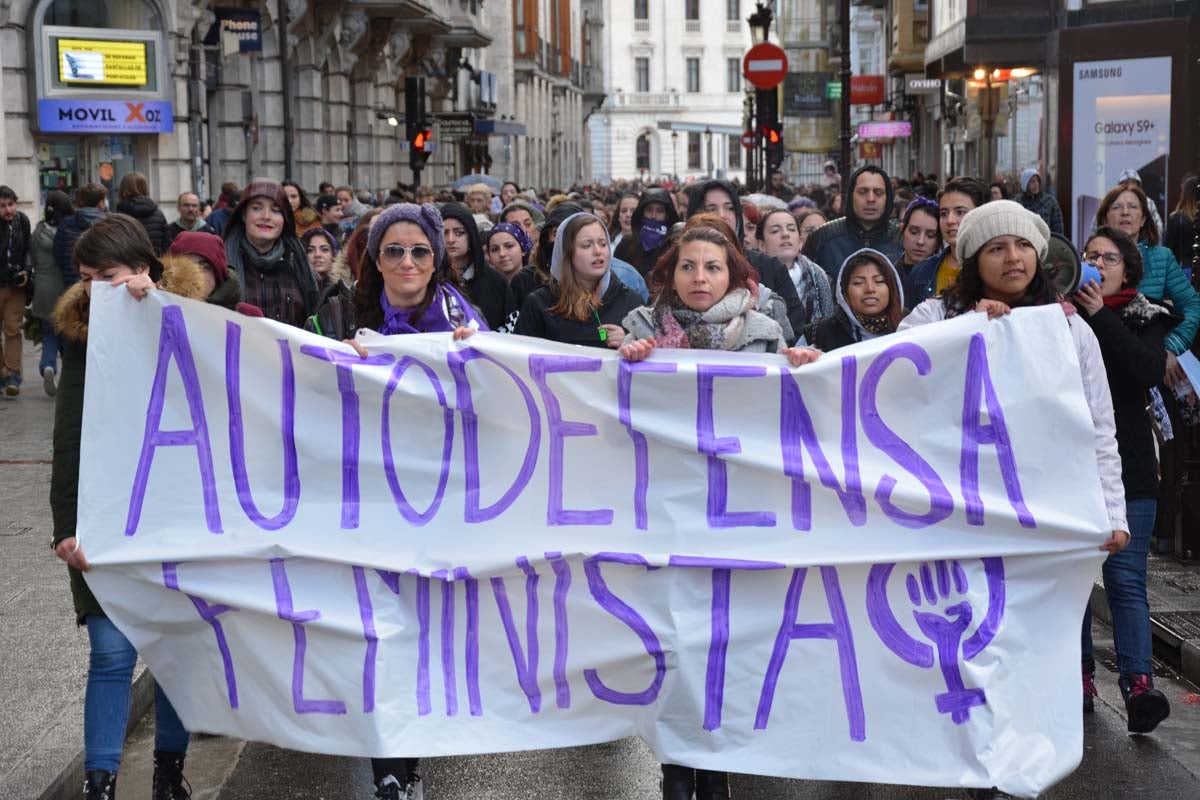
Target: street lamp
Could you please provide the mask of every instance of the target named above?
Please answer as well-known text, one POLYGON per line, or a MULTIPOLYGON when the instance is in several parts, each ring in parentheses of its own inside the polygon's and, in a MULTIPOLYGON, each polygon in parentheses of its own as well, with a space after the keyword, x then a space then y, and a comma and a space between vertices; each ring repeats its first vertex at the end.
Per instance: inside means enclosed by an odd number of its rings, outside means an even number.
POLYGON ((713 175, 712 139, 712 129, 706 126, 704 133, 706 142, 707 158, 707 177, 712 179, 713 175))
POLYGON ((773 14, 769 6, 761 2, 757 2, 755 11, 747 19, 751 30, 752 44, 759 44, 768 41, 769 31, 773 18, 773 14))
POLYGON ((673 163, 672 178, 676 181, 678 180, 677 159, 677 153, 678 131, 672 130, 671 136, 672 146, 672 159, 673 163))

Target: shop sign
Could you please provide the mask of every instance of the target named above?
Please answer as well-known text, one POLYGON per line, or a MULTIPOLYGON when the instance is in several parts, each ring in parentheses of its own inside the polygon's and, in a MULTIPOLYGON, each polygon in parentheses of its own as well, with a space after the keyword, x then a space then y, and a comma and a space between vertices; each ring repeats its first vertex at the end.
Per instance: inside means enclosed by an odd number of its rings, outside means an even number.
POLYGON ((439 137, 445 141, 467 139, 475 134, 475 121, 473 115, 465 113, 463 114, 452 114, 438 115, 437 120, 439 137))
POLYGON ((44 132, 73 133, 169 133, 174 131, 173 108, 169 101, 120 100, 42 99, 38 101, 39 131, 44 132))
MULTIPOLYGON (((216 45, 226 38, 231 38, 237 42, 237 51, 242 52, 258 52, 262 50, 262 30, 261 15, 258 10, 251 10, 228 8, 214 9, 216 22, 209 30, 203 42, 206 45, 216 45)), ((231 53, 233 48, 229 46, 226 51, 231 53)))
POLYGON ((831 100, 838 100, 842 99, 842 95, 843 83, 839 78, 838 80, 829 80, 826 86, 826 97, 831 100))
POLYGON ((57 43, 60 81, 67 84, 89 84, 143 86, 147 84, 147 47, 145 41, 114 41, 71 39, 58 39, 57 43))
POLYGON ((857 75, 851 77, 850 100, 852 104, 874 105, 883 104, 885 96, 885 77, 881 75, 857 75))
POLYGON ((882 144, 878 142, 860 142, 858 146, 860 160, 880 160, 882 157, 882 144))
POLYGON ((919 73, 911 73, 905 75, 905 94, 909 96, 926 95, 940 95, 942 86, 942 80, 938 78, 928 78, 919 73))
POLYGON ((788 116, 815 117, 831 117, 831 104, 828 95, 829 74, 822 72, 801 72, 799 73, 789 73, 784 79, 783 108, 784 114, 788 116))
POLYGON ((912 133, 912 123, 908 121, 881 121, 860 124, 858 128, 858 136, 862 139, 882 139, 905 138, 910 137, 912 133))

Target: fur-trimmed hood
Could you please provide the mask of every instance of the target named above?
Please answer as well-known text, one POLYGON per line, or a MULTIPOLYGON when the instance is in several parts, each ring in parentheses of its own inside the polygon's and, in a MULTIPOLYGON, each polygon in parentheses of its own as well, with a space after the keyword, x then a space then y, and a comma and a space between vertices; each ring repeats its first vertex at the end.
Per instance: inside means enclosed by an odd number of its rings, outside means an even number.
MULTIPOLYGON (((76 283, 67 289, 55 304, 52 318, 55 328, 68 342, 86 343, 88 334, 90 299, 83 283, 76 283)), ((201 267, 189 257, 167 253, 161 259, 164 269, 163 276, 158 284, 158 288, 189 299, 204 301, 206 297, 206 288, 201 267)))

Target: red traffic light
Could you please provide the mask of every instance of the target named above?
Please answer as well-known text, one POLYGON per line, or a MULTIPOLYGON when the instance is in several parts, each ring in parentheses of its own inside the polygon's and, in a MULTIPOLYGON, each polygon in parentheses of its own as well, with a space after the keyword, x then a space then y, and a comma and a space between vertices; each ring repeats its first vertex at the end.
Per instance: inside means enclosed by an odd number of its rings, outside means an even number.
POLYGON ((432 131, 428 129, 417 131, 411 142, 412 149, 424 152, 428 149, 428 145, 432 138, 432 131))
POLYGON ((781 135, 779 130, 770 126, 763 126, 761 131, 764 142, 768 145, 774 145, 781 142, 781 135))

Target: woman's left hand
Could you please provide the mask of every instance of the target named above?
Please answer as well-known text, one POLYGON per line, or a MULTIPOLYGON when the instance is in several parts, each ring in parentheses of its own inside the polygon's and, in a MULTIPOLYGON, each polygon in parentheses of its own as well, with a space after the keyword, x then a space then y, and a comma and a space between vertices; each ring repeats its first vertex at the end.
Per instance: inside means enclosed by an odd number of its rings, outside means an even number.
POLYGON ((987 299, 983 299, 978 302, 975 309, 976 312, 982 312, 986 313, 989 320, 998 318, 1011 313, 1011 308, 1006 304, 1000 301, 987 299))
POLYGON ((1090 316, 1099 312, 1104 306, 1104 299, 1099 285, 1093 281, 1085 284, 1073 295, 1074 302, 1090 316))
POLYGON ((1164 378, 1165 383, 1170 387, 1174 389, 1187 380, 1187 376, 1174 353, 1168 350, 1166 353, 1166 370, 1164 378))
POLYGON ((817 361, 823 351, 812 347, 788 347, 780 351, 787 359, 790 366, 797 367, 817 361))
POLYGON ((624 341, 625 335, 625 331, 620 325, 610 324, 604 324, 599 327, 606 333, 605 344, 608 348, 615 349, 619 349, 624 341))
POLYGON ((476 332, 474 328, 464 326, 460 326, 453 331, 452 338, 453 341, 461 341, 466 339, 473 335, 476 332))
POLYGON ((1111 554, 1118 553, 1128 545, 1131 539, 1131 535, 1128 531, 1120 530, 1113 530, 1111 537, 1101 545, 1098 549, 1111 554))
POLYGON ((130 295, 139 301, 145 298, 151 289, 156 288, 148 274, 143 272, 128 276, 123 276, 112 281, 113 286, 125 285, 130 295))

